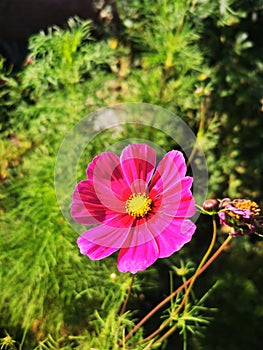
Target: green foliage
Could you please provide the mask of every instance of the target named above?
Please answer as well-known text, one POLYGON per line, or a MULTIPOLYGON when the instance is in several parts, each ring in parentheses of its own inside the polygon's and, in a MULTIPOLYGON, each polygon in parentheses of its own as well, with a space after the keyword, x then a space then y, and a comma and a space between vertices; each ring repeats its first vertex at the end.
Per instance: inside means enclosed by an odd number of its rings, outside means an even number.
MULTIPOLYGON (((246 237, 245 241, 237 239, 228 254, 220 259, 219 263, 215 265, 210 273, 211 279, 221 281, 220 285, 215 290, 213 304, 217 306, 223 304, 217 310, 214 321, 209 324, 205 338, 200 340, 201 345, 206 349, 206 344, 209 344, 209 349, 215 349, 230 348, 236 350, 250 347, 256 350, 261 350, 261 345, 259 339, 261 332, 258 326, 262 319, 262 312, 263 294, 262 285, 259 281, 263 276, 263 272, 261 267, 262 261, 262 242, 251 244, 249 237, 246 237), (222 335, 215 338, 214 333, 222 335), (247 320, 250 320, 248 324, 247 320)), ((206 283, 208 279, 203 278, 203 283, 205 284, 204 288, 207 287, 206 283)), ((212 305, 208 298, 207 306, 212 305)))
POLYGON ((65 88, 70 92, 74 85, 79 83, 98 66, 101 64, 107 65, 109 63, 111 56, 110 50, 107 50, 104 43, 98 43, 94 45, 90 36, 90 29, 89 22, 82 22, 72 19, 68 22, 69 28, 66 32, 58 28, 50 29, 47 35, 43 32, 32 38, 31 43, 33 64, 31 69, 28 69, 23 79, 23 88, 31 90, 30 98, 37 99, 44 94, 47 90, 55 90, 65 88))
MULTIPOLYGON (((46 35, 42 34, 31 39, 33 63, 16 76, 7 77, 2 90, 5 98, 2 108, 3 113, 8 112, 8 122, 4 124, 1 143, 3 191, 2 195, 1 240, 2 261, 1 278, 2 291, 0 301, 2 313, 1 327, 21 330, 24 334, 21 347, 30 349, 34 347, 34 341, 42 339, 38 348, 61 348, 68 335, 88 331, 96 337, 97 309, 101 309, 106 299, 112 297, 110 303, 111 317, 116 316, 121 303, 126 293, 125 285, 126 276, 118 276, 114 282, 111 278, 111 274, 116 272, 115 264, 91 262, 86 265, 80 257, 75 245, 76 235, 63 218, 56 201, 53 179, 56 152, 68 128, 87 113, 86 98, 98 88, 107 75, 111 53, 107 43, 93 43, 87 35, 89 31, 88 24, 70 20, 70 28, 67 32, 57 28, 46 35), (97 79, 95 85, 90 83, 96 70, 97 79), (92 301, 91 307, 83 307, 92 301), (81 79, 85 79, 85 83, 81 86, 81 79), (83 46, 84 40, 89 41, 83 46)), ((114 324, 105 324, 105 338, 108 326, 113 328, 114 324)), ((107 309, 100 315, 107 318, 107 309)))
MULTIPOLYGON (((245 1, 222 1, 209 18, 205 19, 206 36, 202 43, 206 53, 206 58, 211 69, 213 81, 212 87, 214 92, 210 96, 208 117, 216 111, 221 123, 217 136, 221 147, 217 145, 214 149, 214 153, 217 154, 216 161, 211 160, 211 189, 213 194, 218 196, 219 190, 226 195, 234 197, 252 197, 261 200, 262 188, 262 166, 262 154, 259 150, 259 146, 262 141, 263 134, 262 123, 262 107, 261 109, 263 87, 262 82, 262 42, 258 32, 262 25, 262 2, 256 1, 249 3, 245 1), (220 188, 217 180, 223 174, 225 185, 221 182, 220 188)), ((210 152, 207 157, 210 158, 210 152)))
MULTIPOLYGON (((261 201, 263 160, 260 150, 263 132, 260 102, 262 98, 262 46, 261 42, 262 8, 260 1, 159 1, 119 0, 117 5, 124 28, 120 36, 123 40, 95 41, 91 36, 89 22, 71 19, 67 30, 54 28, 30 38, 31 63, 17 73, 6 71, 0 59, 0 131, 1 237, 1 272, 0 318, 1 336, 0 349, 47 350, 62 349, 93 350, 115 350, 141 314, 170 291, 167 287, 168 270, 173 270, 181 259, 197 263, 207 242, 200 233, 196 234, 193 246, 139 274, 130 303, 131 310, 124 313, 121 325, 118 316, 129 286, 130 277, 116 272, 116 255, 97 263, 79 255, 75 242, 78 235, 64 219, 57 204, 53 176, 57 152, 66 133, 82 118, 99 107, 125 101, 140 101, 160 105, 176 113, 186 121, 194 131, 206 155, 210 174, 209 195, 219 197, 227 196, 238 197, 246 196, 261 201)), ((238 349, 248 348, 250 343, 258 350, 256 341, 262 322, 261 304, 262 300, 260 260, 262 256, 262 245, 246 240, 236 243, 237 253, 229 252, 230 264, 213 271, 203 283, 209 289, 218 278, 224 280, 217 289, 211 303, 221 311, 205 331, 205 342, 196 336, 200 327, 194 327, 204 321, 207 310, 201 301, 191 308, 181 323, 182 334, 194 332, 187 338, 192 349, 237 348, 233 344, 239 335, 239 316, 253 320, 253 327, 249 327, 249 339, 245 339, 247 328, 242 328, 242 340, 238 344, 238 349), (236 336, 216 337, 213 334, 225 334, 227 328, 236 336), (236 294, 241 296, 236 304, 236 294)), ((84 152, 79 164, 79 180, 84 177, 85 167, 91 158, 109 147, 117 138, 108 130, 95 139, 84 152)), ((151 139, 168 151, 171 147, 171 140, 158 130, 146 130, 129 126, 120 137, 143 137, 151 139)), ((143 338, 143 328, 126 345, 134 344, 143 338)), ((159 327, 160 321, 157 317, 149 327, 159 327)), ((173 340, 162 345, 174 349, 173 340)), ((200 230, 206 232, 208 224, 204 223, 200 230)), ((198 296, 206 292, 200 287, 198 296)), ((148 348, 146 344, 135 349, 148 348)))
MULTIPOLYGON (((198 82, 200 76, 206 69, 203 59, 203 55, 198 46, 200 30, 199 26, 194 26, 189 20, 196 9, 188 5, 188 1, 182 1, 170 2, 161 0, 156 2, 154 7, 147 1, 140 2, 134 1, 137 11, 130 12, 131 17, 123 20, 127 27, 127 31, 136 48, 136 63, 139 69, 134 68, 131 73, 136 81, 138 94, 137 98, 143 101, 162 105, 174 109, 179 112, 197 108, 199 99, 197 95, 194 94, 195 86, 198 82)), ((119 5, 124 13, 128 6, 125 1, 119 5)))

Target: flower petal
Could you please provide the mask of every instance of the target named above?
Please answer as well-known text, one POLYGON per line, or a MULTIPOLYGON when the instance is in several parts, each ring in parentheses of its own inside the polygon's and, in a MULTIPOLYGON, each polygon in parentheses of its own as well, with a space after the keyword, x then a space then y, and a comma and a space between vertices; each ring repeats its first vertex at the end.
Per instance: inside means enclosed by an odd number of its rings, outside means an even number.
POLYGON ((134 220, 134 222, 126 239, 122 244, 122 248, 127 248, 131 247, 140 246, 147 242, 154 240, 154 237, 151 232, 148 228, 146 218, 140 218, 142 219, 138 219, 134 220))
POLYGON ((160 207, 158 208, 158 212, 173 216, 178 218, 181 217, 181 218, 190 217, 194 215, 196 211, 194 198, 190 190, 193 180, 191 177, 185 177, 179 182, 175 182, 173 188, 171 186, 169 192, 165 189, 163 192, 162 201, 160 207))
POLYGON ((186 170, 186 166, 184 158, 181 152, 177 151, 172 151, 167 153, 158 166, 151 182, 149 189, 149 196, 159 202, 157 212, 183 218, 193 216, 196 210, 194 200, 190 189, 192 185, 193 179, 190 177, 185 176, 186 170), (162 197, 160 202, 160 193, 162 197))
POLYGON ((128 248, 121 248, 118 257, 118 268, 120 272, 130 272, 133 274, 137 273, 140 270, 144 270, 154 263, 158 259, 159 255, 159 249, 154 239, 150 241, 145 243, 139 246, 135 246, 128 248))
POLYGON ((160 162, 157 168, 150 185, 150 190, 152 189, 158 193, 162 193, 165 188, 165 191, 170 191, 170 187, 174 187, 174 183, 180 182, 181 179, 185 177, 186 171, 187 169, 183 155, 181 152, 173 150, 167 153, 160 162))
POLYGON ((87 255, 91 260, 99 260, 107 257, 112 254, 119 249, 117 248, 113 248, 101 246, 96 244, 89 241, 84 237, 80 236, 77 241, 81 254, 87 255))
POLYGON ((100 202, 97 197, 98 196, 93 196, 92 192, 88 190, 90 188, 88 180, 84 180, 79 183, 76 187, 73 193, 72 199, 71 210, 71 215, 76 222, 83 225, 92 225, 97 224, 101 222, 105 219, 105 209, 100 202))
POLYGON ((115 197, 111 198, 111 202, 107 204, 107 199, 105 199, 103 204, 100 200, 104 196, 106 196, 104 191, 104 195, 101 191, 95 191, 93 183, 89 180, 84 180, 79 183, 73 193, 73 201, 71 207, 71 215, 76 222, 83 225, 91 225, 104 223, 109 226, 122 227, 130 227, 133 221, 131 217, 126 214, 125 209, 125 202, 120 201, 115 197))
POLYGON ((190 241, 194 233, 196 228, 195 224, 188 220, 184 220, 176 218, 172 219, 169 216, 156 214, 155 219, 147 223, 149 228, 155 236, 155 239, 159 249, 159 257, 162 258, 167 257, 171 255, 175 252, 181 249, 183 245, 190 241))
MULTIPOLYGON (((122 171, 119 158, 115 153, 111 152, 105 152, 97 156, 93 160, 89 165, 86 172, 88 177, 92 182, 94 186, 95 191, 99 199, 106 207, 110 206, 112 202, 119 202, 124 201, 128 198, 131 193, 131 191, 122 171)), ((120 208, 122 203, 119 203, 120 208)))
POLYGON ((112 248, 116 250, 122 247, 123 243, 126 239, 129 233, 130 229, 131 228, 118 228, 111 226, 102 225, 101 225, 91 228, 80 235, 80 236, 78 240, 79 241, 81 237, 81 242, 85 241, 89 242, 93 245, 101 246, 107 248, 112 248))
POLYGON ((123 151, 120 157, 120 162, 123 173, 133 193, 142 193, 146 191, 149 182, 152 176, 156 163, 156 155, 154 150, 149 146, 145 144, 134 144, 126 147, 123 151))

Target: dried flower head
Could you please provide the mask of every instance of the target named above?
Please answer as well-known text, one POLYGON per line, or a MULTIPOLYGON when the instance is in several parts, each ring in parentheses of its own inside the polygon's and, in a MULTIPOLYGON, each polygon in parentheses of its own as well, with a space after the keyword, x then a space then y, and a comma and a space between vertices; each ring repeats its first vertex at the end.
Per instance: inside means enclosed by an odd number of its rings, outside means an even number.
POLYGON ((260 209, 257 203, 253 201, 244 199, 237 199, 231 200, 228 198, 224 198, 219 205, 219 209, 218 216, 219 214, 221 224, 229 226, 234 228, 234 232, 229 233, 234 236, 240 235, 251 234, 256 232, 259 228, 258 223, 258 218, 260 214, 260 209))

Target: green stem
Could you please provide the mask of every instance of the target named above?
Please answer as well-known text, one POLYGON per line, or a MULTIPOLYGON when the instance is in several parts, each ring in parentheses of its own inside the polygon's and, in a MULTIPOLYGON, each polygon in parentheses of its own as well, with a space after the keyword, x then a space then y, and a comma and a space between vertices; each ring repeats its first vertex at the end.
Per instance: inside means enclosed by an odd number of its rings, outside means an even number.
MULTIPOLYGON (((126 342, 147 320, 174 297, 188 285, 190 284, 193 278, 195 278, 204 272, 225 248, 231 240, 233 238, 232 236, 228 236, 227 238, 218 249, 212 256, 199 270, 197 275, 195 274, 173 292, 148 313, 135 327, 129 332, 125 338, 126 342)), ((160 330, 159 328, 158 330, 153 333, 152 334, 156 335, 160 330)), ((150 340, 148 336, 145 340, 150 340)), ((169 321, 168 324, 171 320, 167 320, 169 321)))
POLYGON ((187 330, 185 329, 183 333, 183 350, 187 350, 187 344, 188 346, 187 341, 187 330))
MULTIPOLYGON (((122 316, 124 313, 126 309, 129 298, 131 294, 132 287, 135 279, 135 274, 132 274, 131 277, 131 279, 129 287, 128 292, 124 301, 122 308, 120 312, 117 329, 116 336, 116 343, 118 343, 119 334, 120 332, 120 328, 122 320, 122 316)), ((123 335, 123 341, 121 346, 124 348, 126 340, 126 339, 123 335)))
POLYGON ((213 214, 212 218, 213 222, 213 234, 211 242, 209 247, 207 251, 203 257, 198 267, 193 276, 188 288, 187 289, 181 304, 180 310, 178 306, 177 314, 180 311, 181 307, 185 304, 187 304, 189 294, 193 286, 195 281, 199 274, 199 272, 207 260, 209 256, 211 253, 216 241, 216 235, 217 231, 216 224, 215 216, 213 214))
POLYGON ((129 298, 131 294, 132 287, 134 282, 135 276, 135 274, 132 274, 130 283, 128 292, 127 294, 121 310, 120 315, 121 316, 123 315, 126 309, 129 298))
MULTIPOLYGON (((201 270, 208 258, 211 253, 216 241, 217 232, 215 216, 213 214, 212 218, 213 222, 213 233, 211 242, 208 248, 199 265, 191 279, 189 286, 186 290, 184 297, 182 301, 178 307, 175 312, 175 315, 179 313, 183 306, 185 306, 184 312, 187 312, 186 311, 188 300, 189 295, 197 278, 201 272, 201 270)), ((164 340, 170 336, 176 329, 177 324, 170 329, 157 341, 158 343, 164 340)), ((163 326, 162 329, 164 328, 163 326)))
POLYGON ((164 335, 155 342, 152 344, 155 345, 159 344, 164 340, 170 335, 177 329, 177 324, 176 324, 168 330, 164 335))

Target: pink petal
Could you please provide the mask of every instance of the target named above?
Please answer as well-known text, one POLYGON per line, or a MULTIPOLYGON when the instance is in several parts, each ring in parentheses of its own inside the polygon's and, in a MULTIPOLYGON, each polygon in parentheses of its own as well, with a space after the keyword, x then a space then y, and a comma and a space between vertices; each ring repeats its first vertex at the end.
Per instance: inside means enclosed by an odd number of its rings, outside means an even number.
POLYGON ((148 184, 152 176, 155 167, 156 161, 156 155, 153 149, 149 146, 145 144, 134 144, 126 147, 123 151, 120 157, 120 162, 123 173, 133 193, 145 192, 148 184))
POLYGON ((156 214, 153 219, 147 222, 147 225, 154 235, 156 241, 159 248, 159 257, 162 258, 167 257, 171 255, 175 252, 181 249, 183 245, 190 241, 194 233, 196 228, 195 224, 188 220, 184 220, 176 218, 172 218, 166 215, 162 215, 156 214))
POLYGON ((77 241, 81 254, 87 255, 91 260, 99 260, 107 257, 113 253, 119 249, 117 248, 113 248, 101 246, 94 243, 90 242, 85 238, 81 236, 80 236, 77 241))
POLYGON ((136 219, 133 224, 130 230, 129 234, 126 239, 122 244, 122 248, 127 248, 131 247, 140 246, 150 241, 154 240, 154 237, 152 233, 148 228, 146 218, 142 218, 140 219, 136 219))
MULTIPOLYGON (((91 228, 79 236, 78 242, 88 242, 90 246, 101 246, 105 248, 111 248, 117 251, 121 247, 129 234, 130 228, 117 228, 112 226, 100 225, 95 227, 91 228)), ((90 255, 86 253, 82 254, 90 255)))
POLYGON ((169 215, 179 218, 179 217, 183 218, 192 216, 196 213, 195 202, 193 196, 190 190, 193 180, 191 177, 185 177, 179 182, 174 182, 173 188, 171 185, 169 191, 164 188, 161 205, 159 207, 157 212, 162 213, 169 215))
POLYGON ((193 180, 191 177, 185 177, 186 169, 185 161, 181 152, 177 151, 172 151, 167 153, 158 166, 151 182, 149 189, 149 196, 154 199, 156 205, 158 202, 158 207, 155 211, 178 217, 189 217, 194 215, 196 210, 195 209, 194 200, 190 190, 193 180))
POLYGON ((71 215, 76 222, 83 225, 92 225, 97 224, 103 221, 105 217, 105 210, 104 206, 102 206, 100 202, 96 196, 92 196, 91 191, 89 191, 90 186, 88 180, 84 180, 77 185, 73 193, 72 200, 71 211, 71 215), (90 211, 88 208, 90 205, 90 211), (93 214, 96 213, 96 215, 93 214))
POLYGON ((83 225, 91 225, 103 223, 107 223, 109 226, 122 227, 130 227, 134 219, 125 213, 125 202, 120 201, 114 197, 108 204, 108 198, 105 199, 103 204, 98 197, 103 198, 106 194, 99 191, 95 191, 93 184, 90 180, 84 180, 79 183, 73 193, 73 202, 71 206, 71 215, 75 221, 83 225))
POLYGON ((97 179, 98 180, 106 178, 108 178, 108 174, 111 174, 113 170, 117 167, 120 162, 118 155, 112 152, 104 152, 99 155, 93 158, 92 162, 88 165, 86 172, 86 174, 88 178, 93 180, 97 179))
POLYGON ((158 193, 162 193, 164 189, 168 191, 173 187, 175 183, 180 182, 181 179, 185 177, 186 171, 187 169, 184 158, 181 152, 173 150, 173 151, 168 152, 160 162, 157 168, 150 185, 150 190, 153 189, 158 193))
POLYGON ((107 207, 108 207, 113 203, 119 202, 119 207, 121 207, 121 202, 125 201, 129 196, 131 192, 130 188, 124 176, 120 165, 120 161, 118 156, 114 153, 110 152, 105 152, 97 156, 93 160, 89 165, 87 169, 87 175, 94 185, 94 189, 100 201, 107 207))
POLYGON ((154 263, 158 259, 159 253, 159 249, 154 239, 148 242, 141 245, 128 248, 121 248, 118 257, 118 268, 120 272, 130 272, 133 274, 137 273, 140 270, 144 270, 154 263))

